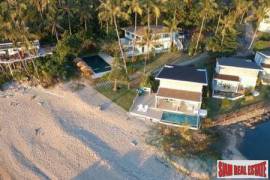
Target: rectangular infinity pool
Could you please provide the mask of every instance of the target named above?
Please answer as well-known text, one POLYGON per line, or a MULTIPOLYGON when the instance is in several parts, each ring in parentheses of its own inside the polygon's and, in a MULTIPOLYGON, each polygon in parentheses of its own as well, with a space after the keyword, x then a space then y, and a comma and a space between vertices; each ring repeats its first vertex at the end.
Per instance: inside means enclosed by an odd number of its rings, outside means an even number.
POLYGON ((167 112, 163 112, 161 120, 161 122, 170 123, 180 125, 188 125, 192 127, 197 128, 199 119, 197 116, 194 116, 182 114, 167 112))
POLYGON ((91 68, 94 72, 95 73, 99 73, 106 72, 111 70, 111 68, 110 64, 109 64, 103 59, 98 55, 94 55, 92 56, 87 56, 82 58, 87 64, 87 65, 91 67, 91 68))

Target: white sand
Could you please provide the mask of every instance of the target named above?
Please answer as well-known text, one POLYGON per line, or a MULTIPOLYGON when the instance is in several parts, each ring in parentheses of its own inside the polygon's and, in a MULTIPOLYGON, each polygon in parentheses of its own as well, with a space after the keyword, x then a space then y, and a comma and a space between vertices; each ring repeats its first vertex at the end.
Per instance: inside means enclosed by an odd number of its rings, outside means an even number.
POLYGON ((108 101, 108 99, 96 92, 91 86, 87 86, 80 91, 72 92, 70 89, 70 84, 61 85, 49 90, 41 88, 29 88, 25 90, 21 88, 10 88, 0 93, 0 179, 84 179, 95 179, 99 180, 106 179, 182 179, 184 178, 173 169, 166 166, 159 161, 160 156, 156 149, 145 144, 144 139, 144 135, 150 126, 146 122, 134 119, 128 119, 126 113, 122 109, 108 101), (106 103, 108 107, 103 111, 98 111, 97 106, 106 103), (132 143, 134 140, 138 142, 137 146, 132 143))

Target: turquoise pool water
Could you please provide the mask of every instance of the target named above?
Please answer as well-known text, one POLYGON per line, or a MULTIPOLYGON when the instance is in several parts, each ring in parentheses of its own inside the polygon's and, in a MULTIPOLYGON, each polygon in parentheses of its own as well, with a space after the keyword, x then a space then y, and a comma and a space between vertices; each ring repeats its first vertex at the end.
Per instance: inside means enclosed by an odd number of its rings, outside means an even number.
POLYGON ((198 117, 196 116, 194 116, 182 114, 167 112, 163 112, 161 120, 163 122, 175 124, 182 125, 186 124, 187 125, 191 125, 189 126, 193 127, 197 128, 198 124, 198 117))
POLYGON ((91 68, 94 72, 95 73, 99 73, 106 72, 111 70, 111 66, 104 60, 98 55, 93 55, 95 56, 89 56, 81 58, 91 67, 91 68))

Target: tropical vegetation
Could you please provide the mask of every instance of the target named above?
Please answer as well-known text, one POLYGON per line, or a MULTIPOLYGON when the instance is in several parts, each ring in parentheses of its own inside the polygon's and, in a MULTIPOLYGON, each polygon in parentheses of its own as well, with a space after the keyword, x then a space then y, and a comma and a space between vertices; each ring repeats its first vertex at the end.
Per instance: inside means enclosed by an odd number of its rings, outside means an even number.
MULTIPOLYGON (((9 41, 16 45, 20 42, 20 46, 24 46, 26 50, 32 40, 39 39, 42 45, 52 45, 56 47, 53 55, 45 58, 40 58, 34 61, 22 62, 8 66, 1 64, 0 68, 1 76, 0 82, 14 78, 18 75, 30 78, 35 78, 39 81, 50 81, 51 78, 62 80, 77 74, 72 67, 72 59, 84 53, 96 52, 100 49, 110 52, 119 62, 115 63, 118 67, 114 67, 109 79, 117 83, 116 78, 125 81, 129 82, 129 76, 132 71, 129 70, 138 58, 126 58, 120 39, 122 34, 121 28, 127 26, 132 26, 136 29, 138 25, 144 25, 148 27, 145 33, 144 41, 148 46, 152 38, 150 25, 163 25, 167 27, 169 31, 183 31, 187 40, 186 48, 189 55, 193 55, 206 51, 220 55, 232 54, 238 49, 246 44, 242 42, 245 32, 245 23, 251 24, 253 28, 253 33, 250 44, 245 48, 252 49, 256 43, 259 22, 265 17, 270 6, 270 0, 152 0, 37 0, 6 0, 0 2, 0 41, 5 42, 9 41), (14 70, 14 74, 10 74, 10 69, 14 70)), ((142 58, 144 62, 144 73, 146 73, 146 67, 152 54, 149 53, 142 58)))

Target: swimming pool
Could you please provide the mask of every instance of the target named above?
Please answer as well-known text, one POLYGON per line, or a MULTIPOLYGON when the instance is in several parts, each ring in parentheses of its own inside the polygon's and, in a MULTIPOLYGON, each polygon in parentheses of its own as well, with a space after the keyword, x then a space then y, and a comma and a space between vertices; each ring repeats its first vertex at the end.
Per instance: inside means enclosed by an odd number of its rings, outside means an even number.
POLYGON ((188 125, 195 128, 198 128, 198 124, 199 118, 196 116, 194 116, 182 114, 167 112, 163 112, 161 120, 161 122, 170 123, 180 125, 188 125))
POLYGON ((87 64, 87 65, 91 67, 91 68, 94 72, 94 73, 98 74, 96 73, 101 73, 111 71, 111 67, 110 64, 109 64, 102 58, 98 55, 95 55, 91 56, 87 56, 82 58, 87 64))

